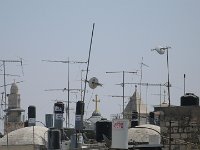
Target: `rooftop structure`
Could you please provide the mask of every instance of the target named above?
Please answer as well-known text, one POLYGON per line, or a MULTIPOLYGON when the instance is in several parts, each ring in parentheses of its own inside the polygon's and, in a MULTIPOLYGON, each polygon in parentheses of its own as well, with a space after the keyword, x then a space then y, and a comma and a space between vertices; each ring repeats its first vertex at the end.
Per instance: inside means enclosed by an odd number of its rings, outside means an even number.
POLYGON ((7 146, 13 150, 18 149, 24 150, 25 149, 33 149, 33 146, 45 147, 47 142, 47 132, 48 128, 40 126, 34 126, 34 130, 33 127, 27 127, 16 130, 9 133, 2 138, 0 138, 0 149, 2 150, 7 149, 7 146))
POLYGON ((4 133, 6 134, 17 129, 24 127, 24 124, 21 118, 22 118, 21 116, 22 112, 26 111, 22 109, 21 110, 20 104, 21 100, 20 98, 20 94, 18 94, 18 87, 15 82, 13 83, 12 84, 10 90, 10 94, 8 94, 8 106, 6 110, 4 110, 6 113, 6 117, 4 118, 6 118, 4 122, 4 133))
POLYGON ((132 116, 132 115, 135 111, 136 112, 140 115, 137 116, 140 116, 140 123, 138 124, 145 124, 146 122, 146 118, 148 113, 147 112, 147 107, 142 100, 137 90, 137 86, 136 85, 135 90, 132 96, 131 96, 129 101, 125 108, 124 112, 125 116, 125 118, 129 119, 131 122, 132 116))

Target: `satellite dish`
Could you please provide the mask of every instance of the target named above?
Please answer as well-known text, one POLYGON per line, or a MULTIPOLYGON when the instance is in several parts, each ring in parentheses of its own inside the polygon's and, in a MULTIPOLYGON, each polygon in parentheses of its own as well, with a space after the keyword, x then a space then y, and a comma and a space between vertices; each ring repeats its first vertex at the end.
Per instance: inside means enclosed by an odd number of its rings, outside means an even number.
POLYGON ((162 55, 162 54, 166 53, 164 52, 170 48, 172 47, 166 46, 167 47, 158 46, 154 49, 151 50, 154 51, 154 50, 158 52, 158 53, 162 55))
POLYGON ((101 86, 103 85, 99 83, 97 78, 96 77, 92 77, 88 82, 89 82, 89 86, 91 89, 95 89, 97 86, 101 86))
POLYGON ((160 47, 162 46, 158 46, 154 49, 160 54, 161 54, 161 55, 165 53, 166 48, 160 47))

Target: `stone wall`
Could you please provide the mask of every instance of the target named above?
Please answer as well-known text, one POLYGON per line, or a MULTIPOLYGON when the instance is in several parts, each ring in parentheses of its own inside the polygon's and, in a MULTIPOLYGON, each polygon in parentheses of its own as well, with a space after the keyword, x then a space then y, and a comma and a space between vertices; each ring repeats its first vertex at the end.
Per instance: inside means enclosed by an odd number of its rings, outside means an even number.
POLYGON ((170 145, 172 150, 199 150, 200 148, 200 107, 198 106, 179 106, 175 107, 171 107, 159 108, 161 109, 159 110, 163 112, 161 116, 160 117, 160 122, 162 141, 160 143, 164 145, 164 149, 168 150, 170 145), (170 136, 171 138, 171 143, 170 140, 170 136))

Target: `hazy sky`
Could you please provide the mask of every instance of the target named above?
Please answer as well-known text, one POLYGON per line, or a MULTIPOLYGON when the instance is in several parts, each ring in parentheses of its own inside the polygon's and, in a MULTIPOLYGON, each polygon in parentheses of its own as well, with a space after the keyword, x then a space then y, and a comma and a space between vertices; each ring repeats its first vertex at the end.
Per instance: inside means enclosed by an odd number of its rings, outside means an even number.
MULTIPOLYGON (((199 85, 200 81, 199 77, 200 73, 199 68, 200 63, 199 59, 200 53, 199 49, 200 39, 200 1, 196 0, 191 1, 187 0, 170 0, 166 1, 154 0, 149 1, 123 0, 98 1, 90 0, 80 1, 76 0, 70 1, 58 0, 60 1, 46 0, 41 1, 19 0, 0 0, 0 59, 5 60, 9 59, 16 60, 23 58, 23 64, 24 77, 19 63, 6 63, 6 73, 19 75, 22 77, 16 77, 6 76, 6 82, 11 83, 15 80, 24 82, 18 84, 19 92, 21 95, 21 107, 26 110, 25 114, 27 117, 27 109, 29 105, 35 105, 37 110, 37 120, 44 122, 44 117, 46 113, 52 113, 55 99, 67 101, 67 92, 57 91, 46 92, 45 89, 61 89, 67 87, 67 64, 43 62, 42 59, 59 60, 87 61, 92 28, 92 24, 95 23, 93 42, 90 62, 88 78, 97 77, 104 86, 91 90, 87 85, 87 90, 85 103, 86 113, 85 118, 89 117, 94 109, 94 104, 92 101, 97 93, 101 101, 100 108, 103 117, 110 119, 110 115, 120 112, 122 102, 122 98, 114 98, 108 95, 122 95, 122 87, 114 84, 122 83, 122 73, 116 74, 106 74, 106 71, 135 71, 140 69, 140 64, 143 56, 143 62, 150 67, 143 67, 143 78, 142 82, 155 83, 167 83, 167 73, 166 54, 160 55, 156 52, 152 52, 151 49, 159 45, 172 47, 169 51, 169 67, 171 87, 171 103, 175 105, 180 105, 180 98, 183 94, 183 75, 186 74, 186 92, 191 92, 200 97, 199 85)), ((153 105, 159 104, 159 97, 153 94, 159 94, 159 87, 150 87, 142 87, 142 99, 148 103, 149 110, 153 109, 153 105)), ((86 65, 70 64, 70 88, 80 88, 81 84, 81 70, 86 69, 86 65)), ((139 74, 125 74, 125 82, 139 82, 140 78, 139 74)), ((131 96, 135 89, 134 85, 125 85, 125 96, 131 96)), ((74 109, 70 111, 70 120, 73 125, 74 123, 75 104, 71 103, 70 108, 74 109)), ((70 100, 75 101, 80 100, 80 93, 70 93, 70 100)), ((3 85, 3 77, 1 74, 0 79, 0 85, 3 85)), ((0 68, 0 74, 4 73, 2 65, 0 68)), ((7 86, 7 90, 9 94, 10 86, 7 86)), ((1 94, 5 90, 0 87, 1 94)), ((85 71, 82 76, 85 78, 85 71)))

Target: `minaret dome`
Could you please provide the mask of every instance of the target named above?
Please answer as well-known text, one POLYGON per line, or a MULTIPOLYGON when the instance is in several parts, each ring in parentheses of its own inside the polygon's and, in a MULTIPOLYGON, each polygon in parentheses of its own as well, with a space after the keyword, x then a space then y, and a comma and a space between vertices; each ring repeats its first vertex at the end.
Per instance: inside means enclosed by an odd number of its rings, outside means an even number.
POLYGON ((13 83, 12 83, 10 91, 11 94, 18 94, 18 87, 15 82, 13 83))

